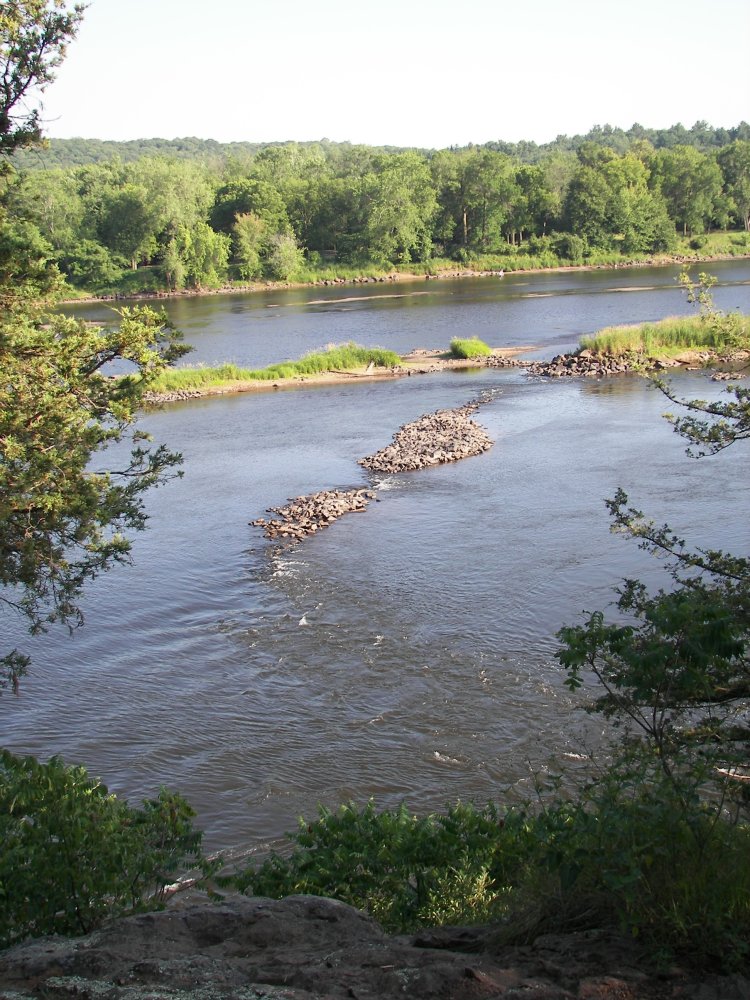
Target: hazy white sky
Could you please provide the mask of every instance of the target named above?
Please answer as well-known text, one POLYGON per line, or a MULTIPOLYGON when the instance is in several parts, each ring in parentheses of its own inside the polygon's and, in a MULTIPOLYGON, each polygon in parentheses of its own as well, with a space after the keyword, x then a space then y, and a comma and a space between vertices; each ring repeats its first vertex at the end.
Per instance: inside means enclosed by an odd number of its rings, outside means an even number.
POLYGON ((594 125, 661 127, 704 120, 716 127, 730 127, 750 118, 750 1, 736 0, 375 0, 91 0, 82 27, 55 82, 44 94, 45 131, 49 136, 115 139, 195 136, 223 141, 329 140, 442 148, 497 139, 549 141, 559 134, 585 133, 594 125))

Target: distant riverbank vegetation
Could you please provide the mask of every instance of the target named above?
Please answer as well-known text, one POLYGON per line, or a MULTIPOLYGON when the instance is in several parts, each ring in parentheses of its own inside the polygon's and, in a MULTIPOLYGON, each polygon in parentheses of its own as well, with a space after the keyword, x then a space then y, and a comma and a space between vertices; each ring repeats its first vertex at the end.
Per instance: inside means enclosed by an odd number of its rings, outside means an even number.
POLYGON ((150 384, 149 391, 157 394, 214 388, 245 382, 281 380, 327 372, 355 370, 369 366, 390 368, 399 364, 401 359, 395 352, 378 348, 366 348, 350 343, 306 355, 297 361, 283 361, 259 370, 241 368, 233 364, 227 364, 216 367, 174 368, 165 371, 150 384))
POLYGON ((268 282, 310 282, 377 278, 398 271, 432 274, 459 269, 512 270, 575 265, 605 265, 672 257, 701 258, 750 254, 750 125, 744 122, 729 131, 698 123, 689 130, 677 125, 663 130, 596 128, 585 136, 563 137, 548 145, 495 143, 436 151, 355 146, 345 143, 222 144, 193 140, 111 143, 88 140, 52 140, 47 150, 18 151, 12 174, 3 180, 10 239, 35 248, 56 264, 65 279, 66 294, 128 295, 252 287, 268 282))

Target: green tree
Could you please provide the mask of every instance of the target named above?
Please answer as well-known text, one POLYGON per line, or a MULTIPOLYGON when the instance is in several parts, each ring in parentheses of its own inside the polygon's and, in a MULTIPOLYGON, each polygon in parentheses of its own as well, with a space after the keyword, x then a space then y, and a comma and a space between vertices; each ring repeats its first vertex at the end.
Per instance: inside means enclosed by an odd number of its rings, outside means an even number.
POLYGON ((610 243, 610 233, 608 225, 608 216, 611 198, 611 189, 602 171, 588 164, 581 164, 567 190, 564 215, 566 229, 586 240, 588 244, 599 247, 606 246, 610 243))
POLYGON ((157 218, 154 205, 144 187, 126 183, 121 186, 106 190, 102 198, 97 228, 97 234, 103 245, 129 262, 131 269, 135 270, 140 259, 146 255, 146 248, 152 248, 157 226, 157 218))
POLYGON ((197 223, 193 227, 179 226, 176 235, 167 248, 167 264, 174 279, 179 274, 180 284, 175 283, 173 287, 183 287, 183 283, 193 288, 218 288, 227 279, 231 237, 222 233, 216 233, 207 223, 197 223))
POLYGON ((85 209, 73 171, 69 170, 54 169, 33 171, 14 176, 8 188, 5 200, 9 218, 28 220, 35 225, 57 254, 61 254, 83 238, 85 209))
POLYGON ((68 42, 74 38, 83 14, 84 5, 78 3, 68 10, 63 0, 5 0, 0 9, 0 154, 9 155, 16 149, 36 143, 41 137, 38 108, 29 110, 28 103, 35 91, 42 91, 54 78, 54 72, 64 57, 68 42))
MULTIPOLYGON (((637 540, 642 548, 664 559, 674 587, 651 594, 640 580, 628 579, 620 586, 617 605, 623 619, 609 624, 600 610, 591 614, 585 624, 561 629, 560 660, 568 671, 570 687, 577 689, 591 672, 601 692, 593 707, 619 722, 627 724, 646 747, 645 759, 652 759, 686 804, 707 784, 718 785, 723 797, 744 800, 743 787, 736 779, 746 773, 750 731, 746 718, 750 687, 750 559, 716 550, 692 548, 667 525, 658 526, 629 504, 627 495, 621 489, 607 504, 615 530, 637 540)), ((680 400, 666 382, 655 380, 668 397, 688 410, 687 416, 669 417, 676 431, 690 442, 689 453, 699 457, 716 453, 734 443, 750 439, 750 390, 728 385, 729 401, 680 400)), ((691 301, 698 303, 707 321, 730 324, 730 334, 736 327, 732 316, 715 311, 710 295, 711 280, 702 275, 699 286, 685 279, 691 301)))
POLYGON ((654 183, 665 197, 670 216, 685 235, 703 232, 709 227, 713 219, 717 203, 722 193, 722 173, 716 161, 690 146, 677 146, 671 149, 660 151, 655 160, 654 183))
POLYGON ((123 274, 122 262, 114 257, 108 249, 96 241, 84 239, 73 243, 59 256, 59 262, 63 271, 72 284, 87 290, 109 289, 115 287, 123 274))
POLYGON ((284 202, 276 187, 267 181, 246 178, 225 184, 217 191, 210 217, 210 224, 216 231, 227 234, 231 233, 237 215, 249 213, 253 213, 263 220, 271 233, 289 233, 290 227, 284 202))
POLYGON ((412 151, 380 157, 375 161, 375 172, 368 177, 366 185, 367 218, 363 235, 367 251, 373 259, 385 264, 428 259, 431 251, 431 225, 438 206, 429 170, 422 156, 412 151))
POLYGON ((153 909, 161 903, 167 886, 186 867, 210 868, 200 850, 201 834, 192 828, 193 811, 182 797, 162 789, 157 798, 144 801, 142 808, 135 808, 113 796, 100 781, 90 778, 82 766, 67 767, 57 756, 42 764, 31 757, 20 758, 0 749, 0 877, 0 949, 33 935, 87 933, 103 921, 128 911, 153 909))
MULTIPOLYGON (((0 607, 23 614, 32 633, 42 631, 56 621, 71 627, 83 623, 79 600, 84 584, 114 564, 127 561, 131 543, 127 533, 145 527, 144 492, 174 474, 181 458, 163 446, 152 447, 135 426, 136 413, 145 389, 183 351, 178 336, 158 313, 145 309, 123 310, 116 328, 97 329, 73 318, 5 312, 0 318, 0 589, 0 607), (131 439, 131 457, 110 471, 93 471, 91 462, 112 444, 131 439), (131 373, 117 378, 110 377, 112 362, 125 362, 131 373)), ((29 661, 15 650, 3 659, 0 682, 16 686, 29 661)))
POLYGON ((515 179, 515 165, 509 157, 486 150, 479 150, 468 160, 465 181, 465 198, 466 202, 469 244, 480 252, 498 248, 503 240, 503 232, 510 218, 512 210, 522 195, 515 179))
POLYGON ((725 187, 733 206, 733 212, 746 231, 750 231, 750 141, 738 140, 722 149, 717 155, 717 160, 724 175, 725 187))
POLYGON ((236 216, 232 231, 232 257, 239 278, 243 280, 251 280, 261 277, 263 272, 263 264, 262 255, 268 246, 268 234, 266 224, 255 213, 244 213, 236 216))
POLYGON ((580 165, 569 186, 566 198, 566 229, 586 239, 591 246, 620 250, 625 253, 645 253, 668 249, 674 241, 674 226, 668 216, 665 202, 660 192, 649 190, 649 169, 645 162, 633 154, 618 156, 610 150, 585 143, 579 151, 580 165))
POLYGON ((7 220, 0 200, 0 315, 13 313, 25 309, 42 294, 52 297, 59 292, 61 285, 60 275, 54 263, 54 254, 51 247, 32 223, 21 220, 7 220))
POLYGON ((291 235, 274 234, 271 238, 267 256, 267 269, 270 276, 276 280, 287 281, 291 280, 304 263, 304 256, 295 239, 291 235))
POLYGON ((180 225, 190 228, 201 222, 206 222, 213 203, 215 182, 211 173, 203 164, 159 156, 146 156, 125 167, 125 182, 130 183, 144 190, 153 213, 154 232, 160 244, 165 245, 175 234, 180 225))

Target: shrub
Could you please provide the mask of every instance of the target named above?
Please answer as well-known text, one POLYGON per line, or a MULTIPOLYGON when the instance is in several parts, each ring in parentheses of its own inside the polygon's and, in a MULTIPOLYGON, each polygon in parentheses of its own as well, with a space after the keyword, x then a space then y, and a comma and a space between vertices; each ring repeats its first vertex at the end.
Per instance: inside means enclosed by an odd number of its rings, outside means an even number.
POLYGON ((543 794, 536 810, 527 804, 504 810, 490 804, 481 809, 460 802, 443 813, 418 818, 405 807, 378 812, 371 801, 362 810, 350 803, 333 812, 321 807, 317 821, 300 821, 288 855, 273 853, 263 864, 220 880, 224 884, 252 894, 278 898, 297 893, 329 896, 369 912, 391 933, 449 924, 495 923, 498 943, 530 942, 540 934, 612 925, 640 939, 656 958, 665 959, 677 954, 704 967, 740 968, 747 959, 750 928, 750 828, 729 822, 719 809, 702 804, 654 770, 651 758, 621 754, 613 765, 569 802, 557 794, 543 794))
POLYGON ((180 795, 162 790, 156 799, 146 800, 139 810, 116 798, 97 780, 90 778, 82 766, 66 766, 58 756, 43 764, 32 757, 19 757, 0 749, 0 948, 29 936, 87 933, 105 918, 130 911, 160 907, 165 888, 182 869, 205 863, 200 848, 202 834, 192 828, 193 810, 180 795))
MULTIPOLYGON (((527 940, 545 931, 612 924, 642 941, 656 958, 680 955, 700 967, 740 968, 747 960, 750 925, 750 830, 746 824, 732 822, 719 805, 700 802, 695 785, 696 774, 687 772, 676 780, 655 768, 652 756, 631 747, 619 748, 613 763, 570 804, 555 801, 539 813, 535 830, 539 847, 535 856, 536 881, 528 881, 517 898, 535 918, 520 927, 527 940)), ((507 937, 515 936, 514 924, 509 925, 507 937)))
POLYGON ((377 812, 371 801, 361 811, 354 804, 344 805, 335 813, 321 807, 318 820, 309 824, 301 819, 298 831, 290 836, 295 846, 288 858, 274 853, 258 868, 242 872, 225 881, 242 891, 279 898, 296 892, 330 896, 367 910, 389 930, 399 931, 454 922, 470 923, 501 917, 507 909, 506 883, 519 872, 530 842, 522 813, 501 813, 493 804, 481 809, 460 803, 448 809, 446 815, 415 816, 403 805, 397 810, 377 812))
POLYGON ((465 359, 488 356, 492 354, 491 348, 485 343, 477 338, 469 338, 465 339, 455 338, 450 342, 450 353, 454 358, 465 359))

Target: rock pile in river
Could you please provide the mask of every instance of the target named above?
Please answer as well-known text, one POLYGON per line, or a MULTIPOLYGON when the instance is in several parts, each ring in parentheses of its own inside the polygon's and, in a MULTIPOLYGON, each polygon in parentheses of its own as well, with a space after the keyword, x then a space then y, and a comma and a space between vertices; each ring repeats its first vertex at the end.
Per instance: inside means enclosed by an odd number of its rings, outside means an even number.
POLYGON ((492 441, 485 430, 469 417, 478 408, 474 404, 451 410, 442 410, 423 416, 414 422, 403 425, 396 433, 391 444, 373 455, 360 459, 359 464, 374 471, 390 473, 415 470, 429 466, 455 461, 482 453, 491 447, 492 441))
POLYGON ((150 405, 157 405, 168 402, 175 402, 203 397, 204 393, 196 389, 192 390, 186 389, 182 390, 172 390, 161 393, 149 392, 144 393, 143 398, 144 403, 150 405))
POLYGON ((518 367, 523 367, 525 363, 518 359, 504 355, 492 354, 483 359, 483 362, 486 367, 495 368, 518 367))
POLYGON ((278 518, 267 520, 259 517, 250 524, 264 528, 266 537, 273 539, 299 540, 324 528, 346 513, 364 511, 370 500, 375 498, 374 492, 366 489, 344 490, 335 489, 290 499, 286 506, 269 508, 269 513, 278 514, 278 518))
MULTIPOLYGON (((597 355, 587 349, 578 353, 556 356, 550 361, 526 361, 525 366, 529 374, 547 377, 570 377, 589 376, 600 377, 626 373, 634 370, 636 366, 632 360, 622 356, 597 355)), ((637 368, 656 367, 655 363, 641 357, 638 361, 637 368)))

